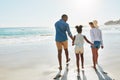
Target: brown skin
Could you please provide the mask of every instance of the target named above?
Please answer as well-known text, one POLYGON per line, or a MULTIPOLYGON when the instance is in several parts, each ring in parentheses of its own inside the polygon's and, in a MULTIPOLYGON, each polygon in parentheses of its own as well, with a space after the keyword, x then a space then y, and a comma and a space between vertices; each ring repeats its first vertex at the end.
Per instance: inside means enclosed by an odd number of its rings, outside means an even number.
MULTIPOLYGON (((62 70, 62 49, 60 50, 58 50, 58 58, 59 66, 59 70, 62 70)), ((65 49, 64 48, 66 59, 66 63, 70 61, 68 49, 69 48, 65 49)), ((67 15, 66 17, 63 17, 62 20, 64 20, 66 23, 68 19, 67 15)), ((70 36, 71 40, 73 40, 73 38, 74 37, 70 36)))
POLYGON ((66 16, 61 19, 64 20, 66 23, 68 21, 68 17, 66 16))
MULTIPOLYGON (((93 68, 96 69, 96 64, 98 64, 98 50, 100 49, 96 48, 91 48, 93 57, 93 68)), ((91 28, 95 28, 94 25, 90 24, 89 24, 91 28)), ((104 47, 105 46, 101 46, 102 50, 104 47)))
MULTIPOLYGON (((81 54, 76 54, 76 63, 78 72, 80 72, 79 65, 80 56, 81 58, 82 68, 84 68, 84 58, 83 53, 81 54)), ((88 43, 92 45, 94 45, 85 37, 87 36, 84 36, 84 40, 88 43)), ((76 37, 74 36, 72 44, 74 47, 74 42, 76 37)))
MULTIPOLYGON (((59 70, 62 70, 62 49, 60 50, 58 50, 58 56, 59 66, 59 70)), ((69 49, 64 49, 66 58, 66 63, 70 61, 68 50, 69 49)))

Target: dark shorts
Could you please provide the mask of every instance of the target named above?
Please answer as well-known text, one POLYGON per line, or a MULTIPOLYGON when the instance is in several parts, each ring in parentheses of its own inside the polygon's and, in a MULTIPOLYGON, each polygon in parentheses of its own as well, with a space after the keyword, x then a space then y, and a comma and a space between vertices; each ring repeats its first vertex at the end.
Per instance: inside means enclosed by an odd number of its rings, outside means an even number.
POLYGON ((99 41, 94 41, 94 46, 90 46, 93 48, 98 48, 99 50, 101 42, 99 41))

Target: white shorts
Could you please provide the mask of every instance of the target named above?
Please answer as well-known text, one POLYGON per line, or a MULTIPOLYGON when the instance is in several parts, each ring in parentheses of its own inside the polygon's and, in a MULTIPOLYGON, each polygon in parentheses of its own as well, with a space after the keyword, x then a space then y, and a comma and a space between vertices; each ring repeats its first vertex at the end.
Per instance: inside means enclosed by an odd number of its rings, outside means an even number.
POLYGON ((78 54, 83 54, 84 53, 84 49, 85 48, 81 47, 76 46, 75 49, 75 53, 78 54))

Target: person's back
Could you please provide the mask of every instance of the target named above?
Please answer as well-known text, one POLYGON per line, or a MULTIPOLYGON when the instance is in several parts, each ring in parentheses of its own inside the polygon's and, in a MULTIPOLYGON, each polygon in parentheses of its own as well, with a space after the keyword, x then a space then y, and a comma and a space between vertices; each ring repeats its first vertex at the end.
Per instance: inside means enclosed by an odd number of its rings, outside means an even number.
MULTIPOLYGON (((69 26, 66 22, 61 19, 62 20, 60 20, 55 23, 56 35, 56 39, 54 40, 61 42, 67 40, 67 37, 66 32, 69 26)), ((70 31, 69 34, 71 35, 70 31)))
POLYGON ((101 30, 98 28, 92 28, 90 31, 92 42, 96 41, 100 41, 101 43, 101 45, 103 45, 102 34, 101 30))
POLYGON ((56 36, 55 37, 56 45, 58 52, 58 56, 59 66, 59 70, 62 70, 62 49, 64 48, 65 53, 66 57, 66 64, 68 64, 69 60, 70 62, 68 47, 68 40, 66 32, 67 32, 70 38, 73 39, 71 32, 69 28, 69 25, 66 23, 68 19, 68 16, 64 14, 65 15, 62 15, 61 19, 55 23, 56 36))
MULTIPOLYGON (((98 64, 98 51, 101 45, 101 48, 105 47, 103 46, 102 33, 100 29, 97 27, 96 29, 97 24, 96 26, 93 22, 89 22, 89 24, 91 28, 90 33, 91 39, 94 44, 95 45, 91 46, 92 53, 93 57, 93 67, 96 71, 96 64, 98 64)), ((95 23, 97 23, 96 21, 95 23)))
POLYGON ((83 47, 84 43, 84 36, 81 34, 77 34, 74 42, 74 45, 79 47, 83 47))
POLYGON ((76 59, 77 70, 79 74, 80 70, 79 65, 80 64, 79 61, 81 57, 82 68, 84 68, 84 55, 83 57, 84 49, 84 40, 88 42, 88 43, 92 45, 92 43, 87 39, 85 35, 82 35, 82 27, 84 26, 81 25, 79 26, 77 26, 75 27, 78 33, 79 34, 75 35, 73 40, 72 45, 75 45, 75 49, 76 59))

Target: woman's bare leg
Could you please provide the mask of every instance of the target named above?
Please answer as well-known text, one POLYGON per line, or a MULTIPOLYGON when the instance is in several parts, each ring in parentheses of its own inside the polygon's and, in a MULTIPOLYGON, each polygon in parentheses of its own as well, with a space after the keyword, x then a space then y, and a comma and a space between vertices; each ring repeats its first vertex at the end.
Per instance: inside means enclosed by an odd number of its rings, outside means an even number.
POLYGON ((95 48, 92 48, 92 52, 93 58, 93 67, 96 68, 96 60, 95 62, 96 58, 95 48))
POLYGON ((98 64, 98 49, 96 47, 95 49, 96 57, 95 55, 96 59, 95 57, 95 63, 98 64))

